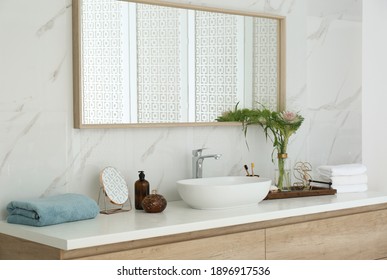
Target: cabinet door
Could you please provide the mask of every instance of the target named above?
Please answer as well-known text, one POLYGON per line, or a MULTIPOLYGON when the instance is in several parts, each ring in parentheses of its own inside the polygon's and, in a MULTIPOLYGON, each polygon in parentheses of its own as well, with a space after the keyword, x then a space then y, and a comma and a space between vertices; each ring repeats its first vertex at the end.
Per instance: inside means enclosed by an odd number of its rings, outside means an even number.
POLYGON ((257 230, 246 232, 223 235, 173 243, 136 249, 128 250, 83 258, 86 259, 160 259, 166 260, 171 259, 179 260, 190 259, 265 259, 265 253, 264 230, 257 230))
POLYGON ((387 210, 377 211, 351 215, 296 224, 281 226, 267 229, 266 236, 266 255, 267 259, 377 259, 387 257, 387 210))

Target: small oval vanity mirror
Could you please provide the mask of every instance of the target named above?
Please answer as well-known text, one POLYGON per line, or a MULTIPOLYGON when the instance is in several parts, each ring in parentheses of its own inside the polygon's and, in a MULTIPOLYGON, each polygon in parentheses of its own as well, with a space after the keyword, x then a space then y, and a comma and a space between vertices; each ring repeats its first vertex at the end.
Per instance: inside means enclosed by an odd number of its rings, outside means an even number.
POLYGON ((115 168, 111 167, 106 167, 101 171, 100 176, 100 181, 106 195, 112 203, 119 205, 123 205, 127 201, 129 196, 128 192, 128 188, 126 183, 124 179, 121 175, 115 168))

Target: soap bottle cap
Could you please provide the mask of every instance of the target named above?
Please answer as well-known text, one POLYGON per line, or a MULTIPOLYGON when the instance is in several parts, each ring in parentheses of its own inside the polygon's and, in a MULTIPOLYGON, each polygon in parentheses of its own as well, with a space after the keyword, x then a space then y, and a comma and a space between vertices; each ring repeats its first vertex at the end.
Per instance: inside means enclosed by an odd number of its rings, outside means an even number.
POLYGON ((139 178, 141 181, 145 179, 145 176, 144 171, 138 171, 139 173, 139 178))

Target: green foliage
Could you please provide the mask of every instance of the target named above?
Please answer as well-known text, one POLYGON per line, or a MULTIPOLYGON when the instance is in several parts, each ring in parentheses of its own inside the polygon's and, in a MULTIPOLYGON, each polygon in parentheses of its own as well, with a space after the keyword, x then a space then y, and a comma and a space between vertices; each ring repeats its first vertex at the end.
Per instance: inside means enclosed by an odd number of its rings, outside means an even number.
POLYGON ((304 120, 302 116, 297 113, 287 111, 279 112, 270 110, 266 108, 258 109, 259 108, 250 109, 244 108, 239 110, 237 103, 233 111, 227 111, 217 118, 217 121, 222 122, 242 122, 244 133, 247 134, 248 127, 251 125, 258 125, 262 127, 266 135, 266 139, 270 139, 272 141, 274 149, 280 154, 286 154, 289 137, 298 130, 304 120))

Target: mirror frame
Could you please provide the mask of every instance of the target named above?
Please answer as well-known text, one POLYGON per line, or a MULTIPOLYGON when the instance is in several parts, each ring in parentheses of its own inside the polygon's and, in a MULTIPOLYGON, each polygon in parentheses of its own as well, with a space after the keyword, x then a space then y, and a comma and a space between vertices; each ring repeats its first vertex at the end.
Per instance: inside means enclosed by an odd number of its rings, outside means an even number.
MULTIPOLYGON (((73 116, 74 128, 118 128, 141 127, 177 127, 200 126, 235 126, 241 124, 237 122, 208 122, 150 123, 134 123, 112 124, 82 124, 82 95, 81 80, 82 70, 80 41, 81 39, 81 23, 80 13, 82 0, 73 0, 72 7, 72 21, 73 51, 73 116)), ((282 16, 263 13, 258 13, 235 10, 230 10, 219 8, 186 4, 182 4, 164 1, 150 0, 118 0, 116 1, 131 2, 163 6, 211 12, 217 12, 244 16, 259 17, 274 19, 278 20, 278 40, 279 44, 278 51, 278 61, 277 65, 278 73, 278 94, 277 98, 278 102, 278 111, 285 110, 286 106, 286 18, 282 16)))

